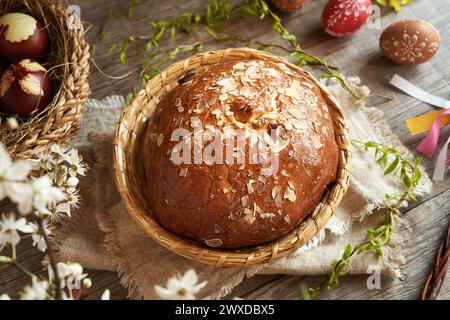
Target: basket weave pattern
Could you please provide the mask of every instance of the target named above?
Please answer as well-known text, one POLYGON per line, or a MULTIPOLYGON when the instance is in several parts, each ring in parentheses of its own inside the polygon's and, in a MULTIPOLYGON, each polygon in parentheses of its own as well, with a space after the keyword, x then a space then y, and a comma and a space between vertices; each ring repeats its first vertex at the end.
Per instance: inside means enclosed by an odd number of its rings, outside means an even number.
MULTIPOLYGON (((89 69, 89 47, 84 38, 85 33, 83 28, 67 28, 68 13, 63 7, 61 1, 53 0, 22 0, 10 1, 0 1, 0 13, 13 12, 22 12, 27 13, 38 18, 43 17, 47 24, 51 41, 64 36, 67 47, 63 55, 66 61, 54 61, 55 55, 50 53, 49 58, 54 64, 64 63, 56 67, 55 72, 65 75, 59 81, 60 91, 55 95, 51 110, 47 112, 35 122, 31 123, 26 122, 22 124, 24 132, 17 140, 5 139, 7 149, 18 158, 28 158, 40 152, 46 151, 53 143, 64 144, 77 132, 80 126, 80 118, 85 106, 85 100, 90 92, 88 81, 89 69), (62 72, 60 68, 67 68, 62 72)), ((9 130, 2 127, 1 131, 9 130)))
POLYGON ((348 189, 350 176, 351 154, 349 148, 348 130, 342 111, 337 102, 322 85, 308 73, 280 57, 268 53, 246 48, 236 48, 202 53, 171 65, 159 75, 148 82, 144 89, 139 92, 134 100, 125 108, 117 125, 114 142, 114 167, 116 184, 129 213, 146 233, 155 241, 169 250, 192 260, 219 267, 239 267, 259 265, 288 256, 309 241, 322 229, 337 207, 348 189), (292 231, 266 244, 238 250, 227 250, 207 247, 193 241, 174 235, 159 225, 152 215, 152 211, 145 195, 145 182, 143 178, 143 169, 138 156, 141 145, 141 140, 147 127, 147 122, 161 98, 175 86, 177 81, 190 70, 216 64, 229 59, 250 59, 261 58, 270 60, 278 63, 282 62, 292 69, 311 79, 321 88, 323 97, 334 111, 333 116, 337 142, 339 149, 339 163, 336 181, 332 184, 312 213, 306 218, 292 231))

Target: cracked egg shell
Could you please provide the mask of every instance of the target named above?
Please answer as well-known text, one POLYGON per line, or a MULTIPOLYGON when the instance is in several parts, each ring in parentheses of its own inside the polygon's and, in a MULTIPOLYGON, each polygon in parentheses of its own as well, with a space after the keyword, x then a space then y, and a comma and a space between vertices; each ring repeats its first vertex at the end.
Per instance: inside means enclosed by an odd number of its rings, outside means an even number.
POLYGON ((0 17, 0 59, 10 62, 16 62, 25 59, 31 59, 35 60, 45 55, 47 52, 49 45, 49 37, 47 32, 43 26, 35 19, 27 14, 19 13, 9 13, 0 17))
POLYGON ((278 9, 284 12, 291 13, 304 6, 305 2, 305 0, 271 0, 271 3, 278 9))
POLYGON ((437 52, 440 46, 441 40, 438 30, 431 24, 422 20, 401 20, 390 25, 383 31, 380 37, 380 46, 381 50, 386 57, 395 62, 401 64, 417 65, 425 62, 431 59, 437 52))
POLYGON ((335 37, 341 37, 353 34, 355 32, 361 28, 368 20, 372 12, 372 5, 370 0, 329 0, 323 11, 322 18, 322 26, 327 33, 335 37))
POLYGON ((52 80, 47 74, 47 70, 39 63, 27 59, 21 61, 17 64, 13 64, 3 71, 0 81, 0 112, 11 115, 17 115, 22 118, 28 117, 37 110, 41 110, 48 105, 52 98, 52 80))

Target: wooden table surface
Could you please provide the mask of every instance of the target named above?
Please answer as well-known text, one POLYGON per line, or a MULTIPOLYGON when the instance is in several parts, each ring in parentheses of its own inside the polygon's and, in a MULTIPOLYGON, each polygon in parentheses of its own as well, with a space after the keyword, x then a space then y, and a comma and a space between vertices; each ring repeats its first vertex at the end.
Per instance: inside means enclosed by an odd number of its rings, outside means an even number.
MULTIPOLYGON (((389 86, 387 81, 396 72, 428 91, 444 97, 450 92, 450 42, 450 0, 416 0, 413 5, 402 8, 399 14, 392 13, 383 15, 381 21, 381 30, 365 28, 353 36, 341 39, 332 38, 324 33, 320 26, 320 16, 326 0, 309 0, 303 9, 292 14, 281 14, 288 29, 296 35, 304 48, 327 59, 331 65, 338 66, 346 75, 358 75, 372 90, 393 97, 392 101, 387 102, 381 99, 370 99, 367 106, 377 107, 385 113, 385 119, 404 144, 413 151, 422 137, 411 137, 403 120, 434 110, 434 108, 403 94, 389 86), (382 57, 378 48, 378 39, 382 29, 392 22, 404 18, 421 18, 433 23, 441 33, 442 45, 437 56, 427 63, 419 66, 401 66, 393 64, 382 57)), ((345 277, 339 288, 321 293, 318 299, 416 299, 434 255, 437 246, 450 219, 450 178, 448 174, 444 182, 435 184, 433 192, 406 209, 403 216, 409 221, 409 228, 402 227, 399 232, 407 238, 404 253, 407 261, 404 269, 405 279, 401 281, 383 278, 381 290, 368 290, 366 286, 367 275, 345 277)), ((182 12, 203 12, 206 0, 176 1, 137 0, 135 17, 131 21, 126 18, 130 0, 106 1, 72 0, 70 4, 78 4, 81 8, 82 19, 93 26, 86 34, 90 43, 96 42, 103 27, 107 34, 106 38, 97 44, 94 60, 105 74, 117 76, 137 68, 142 60, 142 49, 133 45, 129 51, 126 66, 119 65, 117 54, 108 54, 108 49, 128 35, 149 35, 151 28, 151 22, 159 19, 173 17, 182 12), (111 8, 115 18, 107 22, 106 15, 111 8)), ((324 276, 308 277, 275 275, 271 276, 257 276, 246 280, 233 291, 230 297, 238 296, 247 299, 296 299, 298 284, 305 280, 311 286, 320 282, 324 276)), ((93 67, 91 77, 92 97, 100 98, 113 94, 128 94, 136 83, 136 72, 129 77, 118 80, 107 79, 93 67)), ((278 36, 271 30, 269 20, 259 21, 255 19, 239 18, 226 26, 228 32, 242 33, 267 42, 280 42, 278 36)), ((89 270, 94 286, 87 292, 86 299, 98 299, 105 288, 110 288, 113 299, 122 299, 128 296, 115 273, 89 270)), ((0 293, 17 293, 28 280, 14 270, 0 270, 0 293)), ((19 249, 21 262, 32 271, 40 272, 42 256, 25 243, 19 249)), ((178 36, 178 43, 192 43, 208 36, 188 34, 178 36)), ((440 296, 441 300, 450 298, 450 279, 446 281, 440 296)), ((432 171, 433 163, 427 160, 424 164, 429 175, 432 171)), ((450 128, 446 128, 444 136, 450 134, 450 128)), ((1 205, 2 211, 8 209, 8 205, 1 205)), ((230 43, 219 46, 234 46, 230 43)))

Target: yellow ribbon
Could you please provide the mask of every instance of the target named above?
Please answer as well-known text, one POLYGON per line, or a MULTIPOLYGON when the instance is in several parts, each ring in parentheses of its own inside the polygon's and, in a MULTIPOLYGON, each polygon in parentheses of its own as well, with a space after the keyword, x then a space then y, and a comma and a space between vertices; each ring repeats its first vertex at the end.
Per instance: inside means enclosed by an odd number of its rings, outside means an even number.
MULTIPOLYGON (((430 130, 435 119, 441 115, 445 110, 440 110, 438 111, 429 113, 413 118, 406 120, 406 124, 409 130, 412 135, 417 135, 426 132, 430 130)), ((450 117, 444 117, 441 121, 441 127, 443 127, 450 124, 450 117)))

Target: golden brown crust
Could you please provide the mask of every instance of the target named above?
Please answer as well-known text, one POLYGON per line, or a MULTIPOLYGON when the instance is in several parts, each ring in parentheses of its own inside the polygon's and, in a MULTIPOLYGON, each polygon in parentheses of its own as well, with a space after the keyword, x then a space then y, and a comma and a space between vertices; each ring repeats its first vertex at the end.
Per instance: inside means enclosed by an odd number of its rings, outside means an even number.
POLYGON ((291 230, 316 206, 328 184, 335 180, 338 162, 338 150, 330 113, 318 87, 310 80, 286 67, 266 60, 227 61, 203 71, 198 70, 192 79, 176 87, 162 99, 149 122, 142 148, 142 158, 147 181, 149 202, 159 223, 173 233, 196 240, 212 247, 235 248, 259 244, 272 240, 291 230), (227 135, 234 143, 233 153, 227 153, 226 145, 215 150, 222 150, 225 158, 221 164, 206 157, 212 145, 210 141, 201 142, 200 138, 213 141, 217 134, 227 132, 227 128, 236 129, 227 135), (279 166, 274 174, 270 174, 266 164, 251 164, 255 150, 262 151, 264 145, 269 147, 269 157, 265 160, 276 164, 275 155, 279 156, 279 166), (175 164, 177 155, 187 155, 181 149, 189 144, 192 148, 191 164, 175 164), (180 133, 179 129, 184 129, 183 137, 192 137, 185 145, 172 139, 173 133, 180 133), (236 133, 239 129, 243 132, 258 132, 257 140, 236 133), (196 149, 204 156, 198 164, 193 163, 196 149))

